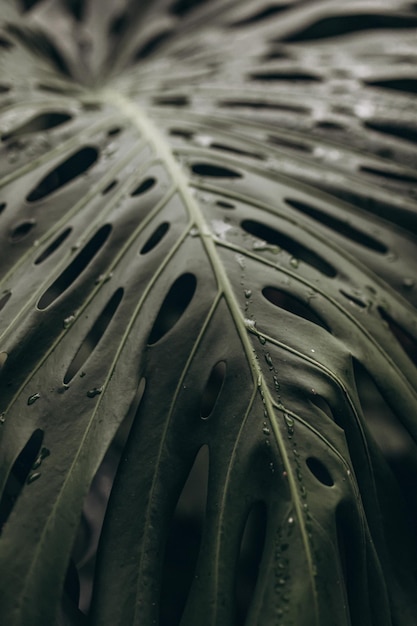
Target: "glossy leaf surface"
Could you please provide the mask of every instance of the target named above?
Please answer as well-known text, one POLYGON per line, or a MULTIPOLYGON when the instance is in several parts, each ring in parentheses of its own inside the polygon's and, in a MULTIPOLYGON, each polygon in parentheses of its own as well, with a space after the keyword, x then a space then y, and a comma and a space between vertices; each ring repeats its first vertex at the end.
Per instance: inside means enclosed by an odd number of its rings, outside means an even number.
POLYGON ((416 614, 416 365, 417 361, 416 272, 416 150, 415 79, 417 10, 415 3, 378 1, 259 2, 254 0, 195 2, 56 2, 4 3, 0 35, 0 264, 0 398, 1 562, 0 617, 9 626, 57 624, 126 625, 276 626, 410 626, 416 614), (113 483, 98 547, 91 608, 78 609, 77 548, 91 488, 110 464, 113 483), (189 551, 177 595, 170 590, 182 571, 182 555, 175 557, 179 574, 169 572, 178 523, 189 529, 189 551), (123 453, 111 461, 112 449, 123 444, 123 453))

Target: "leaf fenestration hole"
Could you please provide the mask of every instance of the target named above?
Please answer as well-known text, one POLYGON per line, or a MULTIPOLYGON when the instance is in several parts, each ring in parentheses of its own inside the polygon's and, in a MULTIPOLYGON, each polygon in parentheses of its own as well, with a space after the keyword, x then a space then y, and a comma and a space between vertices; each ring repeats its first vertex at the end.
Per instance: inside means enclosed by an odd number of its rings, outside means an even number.
POLYGON ((378 311, 383 320, 387 323, 391 331, 404 351, 413 363, 417 366, 417 341, 391 317, 383 307, 378 307, 378 311))
POLYGON ((135 57, 138 60, 147 58, 155 53, 161 46, 171 36, 173 31, 169 30, 165 30, 157 34, 151 38, 140 48, 135 57))
POLYGON ((46 112, 31 119, 27 122, 8 133, 2 136, 2 141, 5 141, 11 138, 16 138, 23 135, 42 131, 51 129, 66 123, 72 119, 72 115, 59 112, 46 112))
POLYGON ((71 263, 60 275, 54 282, 43 294, 39 300, 37 309, 44 310, 72 285, 74 281, 78 278, 98 253, 108 239, 112 229, 111 225, 107 224, 100 228, 92 238, 88 242, 71 263))
POLYGON ((330 277, 334 277, 337 273, 334 267, 314 252, 301 244, 287 235, 280 232, 262 223, 252 220, 244 220, 241 224, 242 228, 250 234, 270 244, 278 246, 282 248, 298 259, 313 267, 323 274, 330 277))
POLYGON ((250 75, 250 79, 254 81, 280 82, 284 81, 311 82, 320 82, 321 78, 313 74, 309 74, 300 72, 258 72, 250 75))
POLYGON ((417 79, 413 78, 399 78, 397 79, 392 79, 373 81, 366 81, 366 85, 373 87, 385 88, 385 89, 404 92, 413 94, 417 93, 417 79))
POLYGON ((291 139, 271 135, 268 137, 268 141, 273 144, 294 150, 306 153, 311 153, 312 149, 310 145, 302 143, 298 141, 291 139))
POLYGON ((184 107, 189 105, 190 101, 188 97, 183 95, 176 95, 170 96, 158 97, 153 99, 153 103, 157 106, 165 106, 184 107))
POLYGON ((242 174, 236 171, 229 168, 223 166, 219 166, 211 163, 196 163, 192 165, 191 169, 194 174, 201 176, 209 177, 228 178, 241 178, 242 174))
POLYGON ((113 180, 102 192, 102 195, 106 195, 107 194, 113 189, 117 186, 118 182, 117 180, 113 180))
POLYGON ((17 457, 9 474, 0 502, 0 530, 8 519, 19 496, 30 474, 32 467, 40 452, 44 436, 44 431, 40 429, 36 429, 32 434, 27 443, 17 457))
POLYGON ((300 300, 284 291, 275 287, 268 286, 268 287, 263 288, 262 293, 265 298, 272 304, 289 312, 313 323, 323 328, 329 332, 331 332, 328 326, 318 315, 300 300))
POLYGON ((417 183, 417 178, 413 176, 396 172, 376 168, 365 166, 360 166, 359 171, 376 176, 400 182, 413 183, 417 183))
POLYGON ((102 338, 113 318, 122 299, 124 291, 123 288, 119 288, 113 295, 82 342, 69 367, 63 379, 64 384, 69 383, 74 377, 91 355, 102 338))
POLYGON ((99 153, 97 149, 92 147, 85 147, 75 153, 60 164, 45 177, 41 180, 37 186, 30 192, 26 198, 28 202, 36 202, 48 196, 81 175, 87 172, 98 159, 99 153))
POLYGON ((200 415, 202 419, 208 419, 212 413, 222 389, 226 374, 226 365, 225 361, 218 361, 212 369, 205 387, 202 397, 200 411, 200 415))
POLYGON ((380 121, 369 121, 367 120, 363 123, 365 127, 375 131, 405 140, 412 143, 417 143, 417 130, 410 125, 405 125, 404 123, 393 121, 389 123, 380 121))
POLYGON ((243 528, 236 570, 235 588, 236 600, 236 622, 235 626, 244 626, 246 622, 252 602, 255 590, 265 543, 267 522, 267 507, 263 501, 259 501, 254 503, 250 510, 243 528))
POLYGON ((159 225, 141 249, 140 254, 142 255, 146 254, 156 247, 164 237, 167 233, 170 227, 170 222, 164 222, 159 225))
POLYGON ((156 179, 152 177, 149 177, 142 181, 138 187, 136 187, 134 191, 132 191, 130 195, 133 197, 144 194, 145 193, 153 187, 154 187, 156 183, 156 179))
POLYGON ((344 297, 348 300, 353 304, 361 309, 365 309, 367 306, 366 302, 365 302, 358 297, 353 294, 347 292, 342 289, 339 290, 339 291, 343 297, 344 297))
POLYGON ((270 102, 263 100, 237 100, 231 99, 229 100, 223 100, 218 102, 218 106, 226 108, 249 108, 253 109, 279 111, 291 113, 297 113, 304 114, 309 112, 308 108, 304 106, 286 104, 279 102, 270 102))
POLYGON ((0 204, 0 214, 4 211, 7 205, 7 204, 3 202, 1 203, 0 204))
POLYGON ((14 227, 10 234, 10 239, 11 243, 17 243, 26 238, 32 230, 36 225, 36 222, 33 220, 28 220, 21 223, 14 227))
POLYGON ((409 16, 395 16, 391 14, 384 15, 375 13, 371 14, 362 13, 354 15, 343 14, 333 17, 326 17, 309 24, 303 29, 285 38, 283 41, 288 42, 300 42, 341 36, 354 32, 366 30, 374 30, 400 28, 411 28, 417 25, 417 19, 410 18, 409 16))
POLYGON ((264 158, 261 154, 240 149, 236 147, 216 142, 210 144, 210 148, 217 150, 228 152, 239 155, 260 160, 264 160, 264 158))
POLYGON ((0 298, 0 311, 5 307, 10 298, 12 294, 11 291, 4 291, 0 298))
POLYGON ((271 4, 257 12, 247 17, 235 22, 228 25, 232 28, 239 27, 249 25, 266 19, 284 11, 288 9, 292 5, 288 4, 271 4))
POLYGON ((223 209, 229 210, 234 209, 236 208, 234 204, 221 200, 217 201, 215 204, 223 209))
POLYGON ((306 461, 307 466, 311 472, 317 479, 322 484, 330 487, 334 485, 334 481, 330 473, 324 464, 318 459, 314 457, 309 457, 306 461))
POLYGON ((178 278, 171 287, 162 304, 150 334, 148 341, 148 345, 153 345, 159 341, 174 327, 185 312, 189 305, 194 295, 196 289, 197 283, 196 277, 190 273, 185 273, 178 278))
POLYGON ((178 500, 166 544, 162 580, 160 611, 160 626, 179 626, 194 576, 200 549, 207 499, 209 468, 209 446, 203 445, 198 452, 178 500))
POLYGON ((361 245, 379 253, 386 253, 388 250, 387 246, 368 234, 358 229, 350 224, 322 211, 311 205, 292 198, 285 198, 285 202, 291 207, 311 217, 340 234, 361 245))
POLYGON ((57 250, 68 237, 72 231, 71 226, 62 232, 42 253, 38 256, 34 263, 37 265, 43 262, 57 250))

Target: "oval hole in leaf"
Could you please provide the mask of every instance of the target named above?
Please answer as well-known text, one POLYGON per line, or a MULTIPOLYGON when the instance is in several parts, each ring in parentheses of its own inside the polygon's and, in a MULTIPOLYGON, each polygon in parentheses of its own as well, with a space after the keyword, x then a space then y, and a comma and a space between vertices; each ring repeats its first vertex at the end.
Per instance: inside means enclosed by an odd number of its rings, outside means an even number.
POLYGON ((375 176, 400 182, 413 183, 417 183, 417 178, 406 174, 401 174, 397 172, 394 172, 366 166, 362 166, 358 169, 361 171, 375 176))
POLYGON ((197 454, 177 503, 166 545, 163 570, 160 609, 160 626, 176 626, 180 623, 191 585, 193 581, 200 547, 206 509, 209 469, 209 446, 203 445, 197 454))
POLYGON ((39 255, 35 261, 35 265, 42 263, 44 261, 58 249, 67 238, 70 234, 72 232, 72 228, 69 227, 62 232, 43 252, 39 255))
POLYGON ((152 177, 148 177, 150 178, 147 178, 133 191, 130 194, 132 197, 144 194, 146 192, 152 188, 156 183, 156 179, 152 177))
POLYGON ((188 97, 183 95, 179 95, 175 96, 170 96, 158 97, 153 99, 153 104, 160 106, 167 106, 184 107, 189 105, 190 101, 188 97))
POLYGON ((254 81, 259 81, 278 82, 287 81, 310 82, 320 82, 321 78, 315 75, 299 72, 262 72, 260 73, 254 73, 250 75, 250 79, 254 81))
POLYGON ((240 178, 243 176, 239 172, 223 166, 218 166, 214 164, 210 163, 194 163, 191 168, 192 172, 200 176, 212 177, 225 178, 240 178))
POLYGON ((136 54, 135 57, 136 60, 144 59, 154 54, 168 38, 172 35, 173 31, 171 30, 166 30, 157 34, 148 40, 139 50, 136 54))
POLYGON ((203 392, 200 410, 200 415, 202 419, 208 419, 210 416, 214 408, 218 398, 221 392, 226 374, 226 365, 225 361, 220 361, 212 368, 210 375, 203 392))
POLYGON ((218 106, 226 108, 244 108, 261 109, 303 114, 309 112, 308 108, 304 106, 285 104, 278 102, 270 102, 263 100, 231 100, 218 101, 218 106))
POLYGON ((350 619, 351 624, 359 623, 362 618, 358 611, 360 611, 361 603, 356 601, 355 585, 355 581, 360 579, 357 575, 357 557, 358 547, 357 532, 354 526, 354 522, 352 512, 352 504, 343 501, 336 509, 336 520, 337 538, 339 551, 341 572, 343 578, 346 597, 345 605, 349 607, 350 619))
POLYGON ((341 294, 343 296, 353 304, 361 309, 365 309, 368 305, 358 297, 341 289, 339 291, 341 294))
POLYGON ((400 78, 396 79, 392 79, 373 81, 365 81, 367 86, 384 88, 390 90, 399 91, 413 94, 417 93, 417 79, 413 78, 400 78))
POLYGON ((216 205, 222 208, 223 209, 229 210, 234 209, 236 208, 234 204, 224 201, 220 200, 216 202, 216 205))
POLYGON ((216 142, 210 144, 210 148, 222 151, 224 151, 243 156, 260 160, 264 160, 264 158, 261 154, 240 149, 236 147, 216 142))
POLYGON ((306 461, 307 466, 311 472, 317 479, 322 484, 330 487, 334 485, 334 481, 330 473, 324 464, 318 459, 314 457, 309 457, 306 461))
POLYGON ((97 161, 99 153, 97 149, 92 147, 85 147, 75 153, 70 157, 61 163, 44 178, 40 182, 35 189, 30 192, 26 198, 28 202, 35 202, 46 197, 59 189, 87 171, 97 161))
POLYGON ((107 134, 110 138, 110 136, 116 136, 120 134, 122 132, 123 128, 119 126, 118 126, 110 128, 107 132, 107 134))
POLYGON ((113 318, 122 299, 124 291, 123 288, 119 288, 113 295, 82 342, 69 367, 63 379, 64 384, 69 383, 91 355, 95 348, 102 338, 113 318))
POLYGON ((388 250, 387 246, 368 234, 356 228, 350 224, 324 212, 311 205, 292 198, 286 198, 285 201, 288 205, 320 222, 340 234, 361 245, 379 253, 386 253, 388 250))
POLYGON ((364 126, 369 129, 396 137, 413 143, 417 143, 417 130, 410 125, 405 125, 404 123, 396 122, 368 121, 364 121, 364 126))
POLYGON ((267 140, 272 144, 280 146, 294 150, 306 153, 311 153, 312 149, 310 145, 302 143, 298 141, 291 139, 270 135, 267 140))
POLYGON ((54 112, 50 111, 34 117, 24 124, 16 128, 9 133, 3 135, 2 140, 3 141, 23 135, 51 129, 61 125, 71 120, 72 116, 68 114, 60 112, 54 112))
POLYGON ((264 502, 260 501, 254 504, 251 508, 248 515, 243 529, 237 564, 235 584, 236 604, 237 613, 235 626, 243 626, 246 622, 255 591, 261 561, 265 543, 267 520, 267 509, 264 502))
POLYGON ((40 452, 43 441, 44 431, 40 429, 36 429, 32 434, 25 446, 17 457, 9 474, 0 502, 0 529, 8 519, 19 496, 30 474, 32 467, 40 452))
POLYGON ((292 5, 289 4, 270 4, 270 5, 258 11, 251 15, 228 25, 232 28, 239 27, 249 25, 257 22, 262 21, 286 10, 292 5))
POLYGON ((195 293, 197 282, 196 278, 193 274, 187 273, 178 278, 171 287, 163 302, 153 326, 148 341, 148 345, 153 345, 156 343, 174 327, 182 316, 189 305, 195 293))
POLYGON ((170 224, 168 222, 164 222, 157 227, 157 228, 141 249, 140 254, 143 255, 149 252, 157 246, 164 237, 170 228, 170 224))
POLYGON ((404 351, 413 363, 417 366, 417 341, 390 316, 383 307, 378 307, 378 311, 383 320, 387 323, 391 331, 401 346, 404 351))
POLYGON ((265 298, 274 305, 287 311, 293 314, 303 318, 321 327, 330 332, 330 329, 320 317, 306 305, 297 298, 280 289, 269 286, 263 289, 262 293, 265 298))
POLYGON ((313 267, 323 274, 332 277, 336 276, 336 270, 321 257, 295 240, 284 234, 266 225, 256 221, 250 220, 244 220, 241 224, 242 228, 250 234, 268 243, 282 248, 291 254, 296 258, 301 260, 313 267))
POLYGON ((113 180, 102 192, 102 195, 106 195, 108 193, 114 188, 117 186, 118 182, 117 180, 113 180))
POLYGON ((340 14, 334 17, 326 17, 309 24, 303 29, 281 40, 287 42, 300 42, 339 36, 363 30, 372 30, 400 28, 411 28, 417 25, 417 19, 414 19, 409 16, 396 16, 391 14, 365 13, 358 14, 340 14))
POLYGON ((169 132, 171 136, 177 136, 187 140, 191 140, 194 135, 194 132, 190 130, 176 128, 172 128, 169 132))
POLYGON ((11 291, 5 291, 0 298, 0 311, 5 307, 11 296, 12 295, 11 291))
POLYGON ((373 378, 363 365, 355 359, 353 359, 355 381, 360 403, 367 427, 389 465, 396 479, 406 509, 410 514, 410 522, 414 525, 417 513, 417 496, 415 488, 417 480, 416 445, 410 433, 395 414, 381 393, 373 378))
POLYGON ((49 306, 53 302, 65 291, 70 287, 86 268, 103 246, 108 238, 112 229, 111 225, 107 224, 102 227, 89 241, 70 264, 44 293, 41 297, 38 303, 38 309, 43 310, 49 306))
POLYGON ((14 228, 10 234, 10 241, 13 243, 17 243, 24 239, 31 231, 35 227, 36 223, 34 220, 29 220, 19 224, 14 228))

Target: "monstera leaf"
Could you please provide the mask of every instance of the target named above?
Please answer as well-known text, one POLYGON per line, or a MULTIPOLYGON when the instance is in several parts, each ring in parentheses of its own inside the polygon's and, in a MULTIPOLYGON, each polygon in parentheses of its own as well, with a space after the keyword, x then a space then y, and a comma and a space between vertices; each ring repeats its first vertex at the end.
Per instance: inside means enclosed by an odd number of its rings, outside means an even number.
POLYGON ((403 0, 330 0, 90 1, 49 0, 18 3, 2 0, 0 43, 1 396, 0 453, 1 472, 0 622, 9 626, 89 624, 93 626, 291 626, 411 626, 417 615, 416 485, 417 465, 416 169, 417 3, 403 0), (93 582, 83 575, 83 564, 96 553, 93 582), (81 605, 76 588, 81 575, 81 605))

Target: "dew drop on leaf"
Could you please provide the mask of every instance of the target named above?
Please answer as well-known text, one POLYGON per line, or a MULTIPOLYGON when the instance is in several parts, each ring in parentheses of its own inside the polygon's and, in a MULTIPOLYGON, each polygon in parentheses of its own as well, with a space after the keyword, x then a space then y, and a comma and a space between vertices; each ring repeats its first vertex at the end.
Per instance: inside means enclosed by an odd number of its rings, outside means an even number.
POLYGON ((35 393, 28 397, 27 404, 30 405, 34 404, 40 397, 40 395, 39 393, 35 393))

